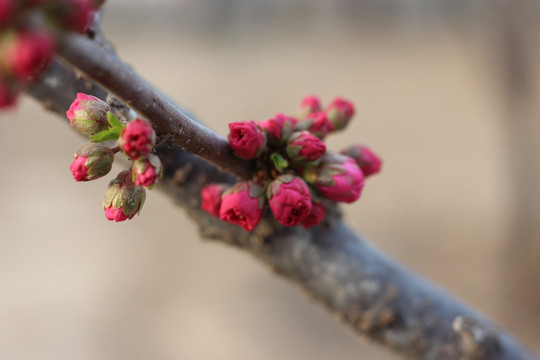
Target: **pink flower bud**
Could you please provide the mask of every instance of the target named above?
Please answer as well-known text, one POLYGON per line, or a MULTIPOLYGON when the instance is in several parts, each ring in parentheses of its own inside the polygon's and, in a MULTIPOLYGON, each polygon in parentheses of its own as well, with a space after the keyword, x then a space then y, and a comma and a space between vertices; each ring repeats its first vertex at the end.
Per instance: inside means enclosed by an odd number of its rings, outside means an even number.
POLYGON ((152 154, 148 154, 147 158, 140 158, 133 162, 133 172, 134 180, 135 184, 139 186, 143 186, 151 188, 162 176, 162 164, 158 156, 152 154))
POLYGON ((329 133, 334 130, 334 125, 327 119, 326 113, 322 112, 315 112, 308 115, 304 120, 299 122, 296 126, 296 130, 301 131, 307 130, 319 138, 322 139, 329 133))
POLYGON ((15 14, 16 8, 15 0, 0 0, 0 28, 7 24, 8 23, 12 20, 15 14))
POLYGON ((321 110, 321 107, 320 102, 318 97, 311 95, 304 97, 302 101, 301 102, 299 112, 299 119, 303 119, 312 113, 317 112, 321 110))
POLYGON ((304 178, 320 191, 322 195, 331 200, 338 202, 344 202, 351 203, 359 198, 364 184, 364 175, 354 160, 348 156, 326 153, 321 160, 321 163, 317 166, 308 167, 304 171, 304 178))
POLYGON ((330 121, 334 126, 335 130, 340 130, 345 128, 353 116, 355 112, 354 106, 351 102, 339 97, 337 97, 330 103, 326 109, 326 113, 330 121))
POLYGON ((367 147, 360 145, 353 145, 346 149, 341 152, 341 153, 354 159, 362 171, 365 177, 378 173, 381 169, 382 161, 380 157, 367 147))
POLYGON ((320 202, 312 201, 312 204, 311 211, 308 217, 305 218, 301 223, 302 226, 307 229, 308 228, 319 225, 324 219, 326 215, 326 210, 322 203, 320 202))
POLYGON ((220 217, 220 211, 222 200, 222 196, 228 187, 228 185, 222 184, 207 184, 201 191, 201 200, 202 198, 201 206, 202 210, 216 217, 220 217))
POLYGON ((265 202, 264 195, 264 189, 259 185, 254 182, 240 182, 227 191, 223 194, 220 212, 220 220, 242 226, 246 231, 250 231, 254 229, 262 217, 265 202))
POLYGON ((132 173, 128 169, 119 173, 117 177, 110 182, 107 188, 103 204, 103 208, 105 211, 105 215, 108 220, 118 222, 131 219, 140 212, 144 203, 146 194, 144 187, 135 185, 132 180, 132 173))
POLYGON ((20 32, 4 46, 2 62, 6 70, 14 76, 20 81, 26 83, 32 81, 48 64, 52 56, 54 45, 53 37, 47 32, 43 30, 26 30, 20 32))
POLYGON ((101 177, 109 173, 112 167, 112 164, 114 160, 114 154, 112 150, 101 144, 89 144, 80 148, 74 156, 74 160, 70 167, 70 169, 76 181, 90 181, 101 177))
POLYGON ((107 113, 110 109, 109 105, 105 102, 93 96, 78 92, 77 97, 70 107, 66 114, 71 124, 76 130, 82 134, 90 137, 104 130, 108 129, 110 125, 107 119, 107 113))
POLYGON ((265 149, 266 141, 266 137, 264 133, 253 120, 245 122, 234 122, 229 124, 230 133, 229 136, 229 146, 237 156, 246 159, 251 159, 259 155, 265 149))
POLYGON ((51 13, 54 17, 55 21, 65 28, 72 31, 83 33, 91 22, 94 15, 94 4, 89 0, 58 0, 51 11, 51 13))
POLYGON ((118 144, 123 152, 129 156, 133 160, 135 160, 142 156, 146 156, 150 153, 156 142, 156 135, 150 123, 147 121, 138 118, 126 124, 128 125, 123 129, 119 139, 118 144))
POLYGON ((266 135, 268 142, 276 145, 285 141, 286 141, 293 131, 295 124, 296 126, 297 121, 295 118, 287 116, 283 114, 278 114, 274 116, 274 117, 264 121, 260 121, 256 124, 263 129, 266 135))
POLYGON ((16 104, 17 96, 15 92, 11 90, 8 84, 0 77, 0 110, 2 109, 6 109, 12 107, 16 104))
POLYGON ((289 157, 295 162, 310 161, 314 161, 320 158, 326 152, 326 146, 321 140, 307 131, 300 131, 292 134, 287 144, 286 151, 289 157))
POLYGON ((295 226, 308 217, 311 211, 311 197, 309 189, 307 185, 301 178, 289 174, 279 176, 268 186, 267 195, 270 207, 275 218, 282 224, 286 226, 295 226))

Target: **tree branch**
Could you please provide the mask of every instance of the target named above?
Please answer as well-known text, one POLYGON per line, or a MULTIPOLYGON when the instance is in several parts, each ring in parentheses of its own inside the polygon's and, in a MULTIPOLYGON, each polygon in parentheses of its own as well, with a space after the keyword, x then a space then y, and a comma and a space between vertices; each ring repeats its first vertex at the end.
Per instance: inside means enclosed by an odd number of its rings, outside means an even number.
POLYGON ((132 70, 96 42, 77 34, 67 34, 59 37, 57 52, 60 58, 125 102, 131 108, 151 122, 158 134, 165 134, 165 139, 202 158, 223 170, 228 172, 242 179, 249 179, 253 173, 254 162, 238 159, 229 148, 227 140, 189 117, 132 70))
MULTIPOLYGON (((208 182, 233 182, 234 178, 175 146, 171 149, 163 144, 156 149, 165 169, 164 179, 158 187, 183 207, 199 226, 202 236, 233 245, 248 252, 282 276, 300 285, 307 293, 359 333, 411 359, 451 359, 528 360, 536 357, 504 331, 494 326, 481 315, 381 253, 362 238, 356 235, 342 223, 338 209, 330 206, 329 214, 321 226, 308 230, 299 227, 287 228, 279 224, 268 212, 253 232, 246 232, 239 227, 221 221, 200 210, 200 189, 208 182)), ((112 89, 120 88, 115 94, 138 109, 146 109, 145 116, 155 114, 162 129, 173 129, 175 138, 185 143, 184 132, 176 107, 167 101, 165 108, 160 107, 163 102, 160 94, 115 60, 114 71, 110 69, 95 75, 112 89), (161 99, 158 104, 151 99, 161 99), (126 79, 134 79, 133 85, 126 79)), ((69 104, 65 100, 69 91, 72 100, 76 92, 85 82, 64 66, 55 65, 36 83, 28 90, 32 96, 63 114, 69 104), (62 90, 50 85, 62 81, 62 90)), ((76 65, 82 55, 77 53, 78 45, 86 52, 89 42, 70 37, 65 39, 61 48, 62 54, 76 65)), ((195 142, 199 127, 190 127, 190 138, 195 142)), ((103 90, 97 87, 90 90, 95 94, 102 94, 103 90)), ((205 154, 209 153, 211 142, 205 145, 205 154)), ((231 163, 232 168, 239 164, 236 160, 231 163)), ((111 60, 109 55, 103 63, 111 60)))

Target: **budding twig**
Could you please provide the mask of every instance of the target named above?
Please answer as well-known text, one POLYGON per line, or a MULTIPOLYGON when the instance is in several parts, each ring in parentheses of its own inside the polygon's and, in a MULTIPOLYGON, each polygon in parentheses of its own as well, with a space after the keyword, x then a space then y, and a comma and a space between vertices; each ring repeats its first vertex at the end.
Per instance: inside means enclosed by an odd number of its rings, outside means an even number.
POLYGON ((105 88, 122 100, 135 111, 150 121, 158 133, 166 133, 171 141, 187 151, 196 155, 238 178, 245 179, 252 178, 253 162, 242 160, 234 156, 230 150, 227 141, 221 136, 197 122, 181 111, 165 97, 127 66, 93 41, 77 34, 66 34, 59 37, 57 52, 58 56, 89 78, 105 88))

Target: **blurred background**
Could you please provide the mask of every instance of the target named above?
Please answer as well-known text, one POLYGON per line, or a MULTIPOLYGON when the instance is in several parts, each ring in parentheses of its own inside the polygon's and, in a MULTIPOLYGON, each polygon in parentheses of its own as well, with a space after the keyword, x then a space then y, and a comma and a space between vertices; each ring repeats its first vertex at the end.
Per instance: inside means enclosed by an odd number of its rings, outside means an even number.
MULTIPOLYGON (((487 314, 535 350, 540 352, 540 283, 540 142, 539 2, 525 1, 330 0, 207 0, 159 1, 108 0, 103 27, 121 57, 142 75, 224 136, 229 122, 265 119, 278 112, 294 114, 303 95, 318 94, 325 103, 340 95, 356 103, 357 114, 346 132, 329 138, 329 149, 338 150, 350 143, 364 142, 384 158, 383 173, 370 179, 359 202, 343 207, 348 223, 385 252, 487 314)), ((399 357, 358 337, 294 287, 237 250, 199 239, 195 225, 162 194, 151 190, 141 216, 122 224, 107 223, 100 206, 108 179, 82 184, 74 182, 68 168, 74 152, 86 142, 70 128, 66 120, 45 112, 35 101, 26 97, 17 111, 0 114, 1 151, 4 163, 0 176, 0 358, 21 360, 100 359, 217 359, 395 359, 399 357)))

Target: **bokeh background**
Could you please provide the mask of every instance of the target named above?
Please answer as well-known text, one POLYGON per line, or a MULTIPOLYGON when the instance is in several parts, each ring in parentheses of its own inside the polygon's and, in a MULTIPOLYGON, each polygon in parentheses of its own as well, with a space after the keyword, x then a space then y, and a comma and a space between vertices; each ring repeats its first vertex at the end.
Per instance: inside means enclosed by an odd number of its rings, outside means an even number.
MULTIPOLYGON (((318 94, 326 103, 339 94, 355 102, 358 113, 346 132, 329 138, 329 148, 337 150, 354 141, 368 144, 385 159, 383 172, 369 180, 360 201, 343 207, 349 224, 390 255, 490 316, 534 349, 540 350, 539 326, 540 214, 540 97, 538 2, 529 1, 409 1, 205 0, 161 1, 109 0, 103 26, 121 57, 151 82, 224 136, 229 122, 267 118, 278 112, 294 113, 303 95, 318 94)), ((141 216, 120 225, 107 222, 100 208, 107 179, 81 184, 74 182, 68 168, 74 152, 85 143, 63 119, 44 111, 33 99, 25 98, 17 111, 0 114, 2 169, 0 177, 0 358, 21 360, 196 359, 398 359, 397 355, 359 338, 294 287, 237 250, 200 239, 195 225, 162 194, 151 190, 141 216)))

